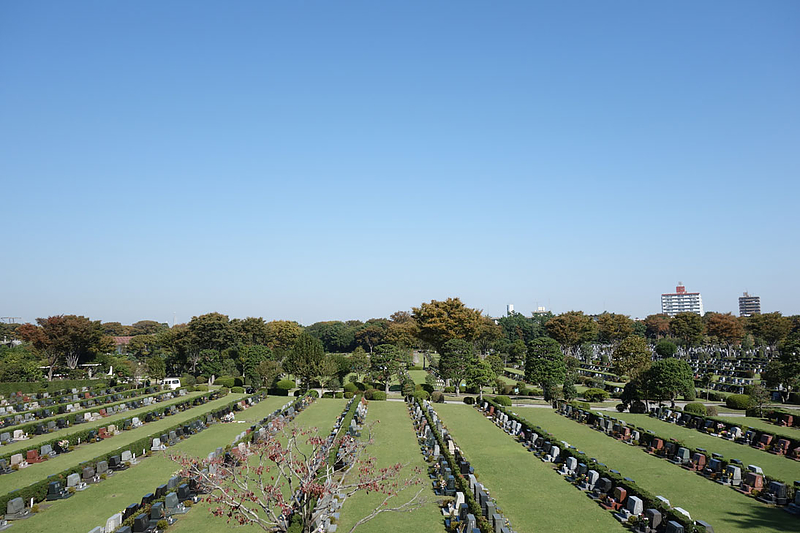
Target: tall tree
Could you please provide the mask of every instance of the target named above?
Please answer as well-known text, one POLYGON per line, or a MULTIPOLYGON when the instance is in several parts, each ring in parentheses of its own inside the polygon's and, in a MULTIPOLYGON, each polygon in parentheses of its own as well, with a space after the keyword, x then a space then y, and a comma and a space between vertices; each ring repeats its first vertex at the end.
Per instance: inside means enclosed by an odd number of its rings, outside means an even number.
POLYGON ((365 375, 370 369, 370 360, 364 349, 359 346, 353 352, 350 359, 350 364, 352 372, 355 374, 357 379, 359 379, 365 375))
POLYGON ((525 381, 538 384, 543 388, 564 382, 566 375, 566 366, 560 344, 554 339, 547 337, 541 337, 530 342, 528 346, 527 355, 525 363, 525 381))
POLYGON ((472 343, 462 339, 451 339, 444 344, 440 353, 439 369, 442 377, 449 380, 455 387, 455 392, 458 397, 459 389, 462 382, 467 376, 467 372, 469 368, 476 360, 472 343))
POLYGON ((671 322, 670 327, 673 336, 683 341, 683 343, 689 346, 693 346, 699 344, 702 340, 705 333, 705 325, 701 316, 695 313, 689 312, 677 313, 671 322))
POLYGON ((416 322, 411 314, 406 311, 397 311, 390 316, 388 331, 386 337, 387 342, 403 347, 411 348, 417 345, 418 329, 416 322))
POLYGON ((646 384, 643 388, 650 399, 660 402, 668 400, 673 404, 678 395, 688 396, 693 391, 694 385, 692 369, 686 361, 673 358, 667 358, 655 362, 644 374, 643 380, 646 384))
POLYGON ((482 402, 483 398, 483 387, 492 385, 498 377, 489 362, 475 358, 472 363, 468 366, 466 374, 466 382, 468 387, 476 387, 479 391, 479 397, 482 402))
POLYGON ((634 325, 632 320, 626 315, 605 312, 597 317, 598 335, 600 342, 611 344, 616 344, 634 333, 634 325))
POLYGON ((722 314, 720 313, 707 313, 705 317, 707 334, 712 337, 716 337, 719 341, 730 345, 740 343, 744 335, 744 329, 741 319, 729 313, 722 314))
POLYGON ((222 314, 215 312, 193 317, 188 324, 189 330, 193 335, 197 344, 201 350, 206 349, 215 350, 220 352, 237 344, 237 338, 236 333, 231 325, 227 315, 222 314))
POLYGON ((653 314, 655 315, 650 315, 645 318, 644 322, 646 330, 646 336, 651 339, 660 339, 669 335, 670 331, 670 326, 672 319, 667 314, 653 314))
POLYGON ((269 339, 269 331, 263 318, 248 317, 244 319, 233 319, 230 324, 233 330, 243 344, 249 346, 266 346, 269 339))
POLYGON ((147 367, 148 375, 151 379, 160 380, 164 379, 166 376, 166 366, 164 361, 165 360, 158 356, 152 356, 147 359, 147 367))
POLYGON ((273 356, 272 352, 267 346, 253 345, 246 345, 239 348, 237 352, 238 359, 242 369, 242 374, 245 379, 245 383, 252 386, 259 387, 263 385, 269 386, 272 382, 266 383, 263 382, 262 375, 259 371, 259 365, 264 361, 272 360, 273 356))
POLYGON ((652 359, 652 353, 646 339, 636 336, 630 336, 621 342, 612 354, 612 365, 614 372, 620 376, 626 375, 635 379, 650 366, 652 359))
POLYGON ((158 323, 157 321, 149 320, 142 320, 130 325, 131 331, 128 335, 151 335, 156 334, 170 327, 165 323, 158 323))
POLYGON ((266 344, 276 355, 279 360, 285 358, 303 331, 303 329, 296 321, 275 320, 267 323, 267 339, 266 344))
POLYGON ((401 375, 407 366, 409 359, 408 350, 389 344, 381 344, 376 346, 370 358, 370 372, 375 380, 384 383, 385 392, 388 394, 390 385, 393 378, 401 375))
POLYGON ((559 315, 551 319, 547 322, 546 327, 549 336, 557 341, 567 353, 572 353, 577 347, 586 342, 590 342, 595 339, 597 332, 597 325, 591 317, 587 316, 581 311, 570 311, 559 315))
POLYGON ((301 380, 302 388, 307 391, 311 386, 313 382, 322 380, 325 376, 330 375, 332 369, 326 356, 321 342, 309 334, 304 332, 297 339, 292 349, 283 366, 285 370, 301 380))
POLYGON ((792 391, 800 390, 800 333, 793 333, 784 340, 779 346, 779 356, 768 363, 762 377, 768 386, 773 387, 782 387, 781 394, 784 402, 788 401, 790 395, 792 391))
POLYGON ((362 346, 366 347, 372 355, 374 347, 380 344, 384 344, 389 330, 389 325, 387 320, 383 319, 369 319, 362 328, 356 331, 355 336, 357 342, 362 346))
POLYGON ((783 317, 780 312, 774 312, 758 315, 754 315, 748 318, 746 324, 746 330, 755 337, 770 346, 776 346, 782 339, 788 335, 792 328, 792 320, 787 317, 783 317))
POLYGON ((466 307, 459 298, 449 298, 444 301, 433 300, 429 303, 423 303, 418 307, 412 308, 414 318, 419 328, 419 339, 434 347, 440 354, 447 342, 454 339, 460 339, 471 343, 475 341, 483 325, 482 312, 478 310, 466 307))

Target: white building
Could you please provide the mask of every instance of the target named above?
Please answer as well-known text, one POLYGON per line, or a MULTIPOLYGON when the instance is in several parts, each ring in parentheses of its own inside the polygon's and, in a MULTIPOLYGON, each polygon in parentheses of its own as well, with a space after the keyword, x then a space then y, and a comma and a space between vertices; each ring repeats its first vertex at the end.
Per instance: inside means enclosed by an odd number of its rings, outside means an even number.
POLYGON ((661 295, 661 312, 672 317, 679 313, 686 312, 690 312, 698 314, 702 316, 704 313, 701 295, 699 292, 690 293, 686 291, 685 287, 679 283, 675 293, 666 293, 661 295))

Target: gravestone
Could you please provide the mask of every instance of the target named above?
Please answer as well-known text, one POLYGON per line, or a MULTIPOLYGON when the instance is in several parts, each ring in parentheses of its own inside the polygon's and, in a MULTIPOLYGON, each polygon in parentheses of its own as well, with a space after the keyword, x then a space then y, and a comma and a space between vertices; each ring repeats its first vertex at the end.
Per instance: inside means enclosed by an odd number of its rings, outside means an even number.
POLYGON ((122 513, 116 513, 107 519, 105 527, 105 532, 113 532, 122 525, 122 513))
POLYGON ((5 516, 5 520, 19 520, 28 518, 31 514, 30 510, 25 508, 25 504, 21 497, 17 497, 8 501, 7 506, 7 510, 5 516))

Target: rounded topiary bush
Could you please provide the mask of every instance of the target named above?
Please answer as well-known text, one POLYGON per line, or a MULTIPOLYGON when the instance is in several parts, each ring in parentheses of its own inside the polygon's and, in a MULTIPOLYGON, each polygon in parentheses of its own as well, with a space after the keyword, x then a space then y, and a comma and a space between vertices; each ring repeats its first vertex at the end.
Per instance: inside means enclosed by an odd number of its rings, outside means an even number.
POLYGON ((292 389, 296 387, 296 385, 294 381, 289 379, 285 379, 278 381, 275 388, 279 389, 288 390, 292 389))
POLYGON ((244 388, 240 386, 235 386, 231 388, 231 392, 234 393, 244 393, 244 388))
POLYGON ((343 398, 349 399, 356 395, 355 394, 354 392, 344 392, 343 396, 345 397, 343 398))
POLYGON ((511 399, 507 396, 504 395, 500 395, 495 397, 495 402, 502 406, 509 407, 512 405, 511 399))
POLYGON ((752 406, 754 402, 751 396, 743 394, 732 394, 726 398, 725 402, 727 407, 731 409, 745 410, 752 406))
POLYGON ((435 403, 443 403, 444 401, 444 396, 442 392, 440 391, 434 391, 431 395, 431 401, 435 403))
POLYGON ((423 390, 416 390, 413 396, 420 401, 429 400, 431 396, 427 391, 423 390))
POLYGON ((345 393, 346 392, 354 393, 358 390, 359 390, 357 386, 353 383, 349 382, 345 384, 343 388, 345 393))
POLYGON ((319 398, 319 392, 316 390, 312 389, 308 391, 308 395, 314 398, 319 398))
POLYGON ((475 398, 471 396, 466 396, 468 397, 464 397, 463 402, 468 405, 474 405, 475 401, 475 398))
POLYGON ((707 406, 706 409, 706 415, 709 416, 718 416, 718 411, 716 406, 707 406))
POLYGON ((368 389, 365 394, 366 399, 375 401, 379 401, 386 400, 387 396, 385 392, 377 389, 368 389))
POLYGON ((615 406, 615 407, 617 411, 621 413, 625 411, 626 407, 627 406, 623 403, 620 403, 615 406))
POLYGON ((215 380, 214 384, 219 386, 224 387, 229 389, 235 386, 235 378, 231 377, 220 377, 215 380))
POLYGON ((199 384, 194 387, 195 392, 196 391, 208 392, 208 385, 203 384, 199 384))
POLYGON ((701 403, 697 402, 693 402, 691 403, 687 403, 684 408, 684 412, 693 414, 697 415, 706 416, 707 414, 707 410, 706 406, 701 403))
POLYGON ((583 394, 584 399, 589 402, 602 402, 609 398, 609 393, 604 390, 596 388, 591 388, 586 390, 583 394))

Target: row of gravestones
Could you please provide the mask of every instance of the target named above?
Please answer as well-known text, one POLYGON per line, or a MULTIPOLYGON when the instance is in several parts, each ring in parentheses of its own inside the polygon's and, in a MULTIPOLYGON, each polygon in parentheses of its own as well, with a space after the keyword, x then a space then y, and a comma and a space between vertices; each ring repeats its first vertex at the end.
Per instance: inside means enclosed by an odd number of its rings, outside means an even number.
MULTIPOLYGON (((72 397, 77 398, 79 394, 81 398, 94 398, 120 392, 126 392, 130 390, 126 387, 122 387, 115 389, 101 386, 92 388, 87 387, 67 389, 52 392, 34 393, 23 393, 21 392, 11 393, 7 399, 0 396, 0 408, 3 408, 7 413, 20 412, 38 408, 37 406, 50 407, 69 402, 72 397)), ((4 414, 1 410, 0 414, 4 414)))
MULTIPOLYGON (((24 457, 22 453, 12 454, 8 459, 4 458, 0 459, 0 474, 7 474, 15 471, 46 460, 57 455, 69 452, 70 448, 69 440, 63 439, 50 444, 43 444, 40 449, 26 450, 24 457)), ((122 431, 116 425, 112 424, 108 426, 89 431, 82 443, 94 443, 117 435, 122 431)), ((148 413, 145 417, 145 422, 151 422, 164 417, 176 414, 188 408, 188 405, 181 404, 169 406, 163 413, 148 413)), ((129 421, 124 421, 121 429, 125 430, 138 428, 143 424, 139 417, 134 417, 129 421)), ((168 393, 171 399, 173 393, 168 393)), ((177 392, 175 396, 182 396, 177 392)), ((76 444, 80 444, 80 438, 76 444)))
MULTIPOLYGON (((787 505, 791 500, 790 487, 780 480, 769 480, 765 477, 761 468, 756 465, 749 465, 746 470, 742 462, 737 459, 726 461, 721 454, 709 453, 704 448, 698 448, 693 451, 672 441, 666 441, 641 428, 633 429, 623 421, 608 417, 603 417, 566 405, 562 405, 557 409, 562 415, 580 422, 594 421, 592 425, 595 429, 624 442, 646 446, 647 452, 661 457, 685 469, 696 472, 709 480, 731 487, 744 494, 755 496, 764 503, 781 506, 787 505)), ((800 482, 795 482, 795 500, 800 496, 800 482)))
MULTIPOLYGON (((727 422, 662 407, 651 411, 650 416, 655 417, 665 422, 672 423, 731 441, 790 458, 800 460, 800 439, 793 439, 788 436, 773 434, 767 431, 749 427, 744 432, 740 426, 727 422)), ((781 419, 783 426, 791 427, 794 423, 794 415, 784 414, 781 419)))
MULTIPOLYGON (((644 501, 637 495, 628 495, 628 489, 621 485, 615 486, 610 478, 601 476, 597 470, 589 468, 587 464, 579 461, 575 456, 562 452, 562 448, 572 450, 576 449, 565 442, 555 443, 547 439, 546 434, 540 435, 527 427, 519 426, 519 432, 506 431, 512 436, 518 439, 526 449, 532 452, 544 462, 553 464, 564 478, 607 510, 613 511, 616 519, 625 524, 635 524, 635 532, 640 533, 685 533, 684 525, 675 520, 670 520, 657 508, 644 509, 644 501)), ((488 402, 476 404, 478 409, 497 424, 502 425, 509 416, 488 402)), ((706 533, 713 533, 713 528, 705 522, 697 520, 697 524, 705 528, 706 533)), ((668 509, 672 506, 667 499, 660 496, 656 498, 668 509)), ((676 506, 673 510, 684 515, 691 520, 688 512, 676 506)), ((618 471, 610 470, 614 475, 620 475, 618 471)), ((629 477, 624 479, 628 482, 634 483, 629 477)))
POLYGON ((43 401, 42 406, 37 400, 23 405, 23 407, 28 407, 27 412, 19 412, 15 415, 14 406, 0 407, 0 429, 9 429, 15 426, 53 417, 59 415, 74 413, 91 408, 123 401, 127 398, 133 398, 149 394, 154 394, 158 392, 159 388, 150 388, 146 389, 134 389, 116 393, 111 392, 107 389, 96 390, 94 395, 88 392, 82 395, 74 394, 63 398, 63 403, 43 401))
POLYGON ((469 482, 469 496, 475 502, 494 533, 512 533, 511 523, 504 515, 484 485, 478 481, 474 469, 457 446, 430 402, 424 401, 421 405, 417 403, 410 403, 409 408, 421 449, 427 461, 431 463, 429 473, 435 494, 454 498, 445 503, 442 509, 447 529, 453 528, 462 533, 479 533, 478 520, 471 512, 466 495, 457 489, 453 468, 469 482), (446 447, 450 458, 441 453, 439 441, 446 447), (428 421, 429 416, 432 426, 428 421))
MULTIPOLYGON (((90 533, 111 532, 120 527, 121 523, 143 506, 166 495, 165 503, 153 505, 157 509, 150 512, 150 519, 145 515, 137 515, 132 529, 123 527, 117 531, 121 533, 131 531, 136 533, 150 531, 158 521, 164 519, 168 520, 172 515, 184 513, 182 502, 194 497, 195 489, 187 485, 182 485, 170 495, 164 493, 165 488, 172 488, 176 478, 172 478, 169 484, 160 486, 155 493, 146 495, 141 504, 130 504, 124 513, 119 513, 109 518, 105 527, 94 528, 90 533)), ((74 473, 67 476, 67 486, 63 487, 60 481, 49 482, 46 500, 51 501, 69 498, 75 492, 85 490, 88 486, 138 463, 137 456, 127 449, 120 456, 114 455, 107 461, 100 461, 94 466, 90 465, 83 468, 82 474, 74 473)), ((231 408, 227 407, 207 414, 205 424, 200 419, 184 425, 158 438, 154 438, 151 450, 165 449, 165 443, 174 444, 205 429, 223 416, 231 412, 231 408)), ((25 508, 22 498, 10 499, 7 505, 7 513, 0 527, 8 527, 7 521, 28 518, 31 514, 31 510, 25 508)), ((236 404, 241 410, 260 401, 259 396, 245 399, 236 404)), ((217 448, 217 453, 221 453, 221 448, 217 448)))
POLYGON ((4 445, 29 439, 29 435, 24 431, 27 429, 37 435, 42 435, 69 427, 72 423, 77 424, 92 422, 130 410, 148 406, 175 398, 187 395, 185 388, 180 390, 167 392, 155 397, 149 396, 113 405, 107 408, 101 408, 97 411, 60 417, 46 423, 34 424, 29 427, 16 429, 11 432, 0 432, 0 444, 4 445))

